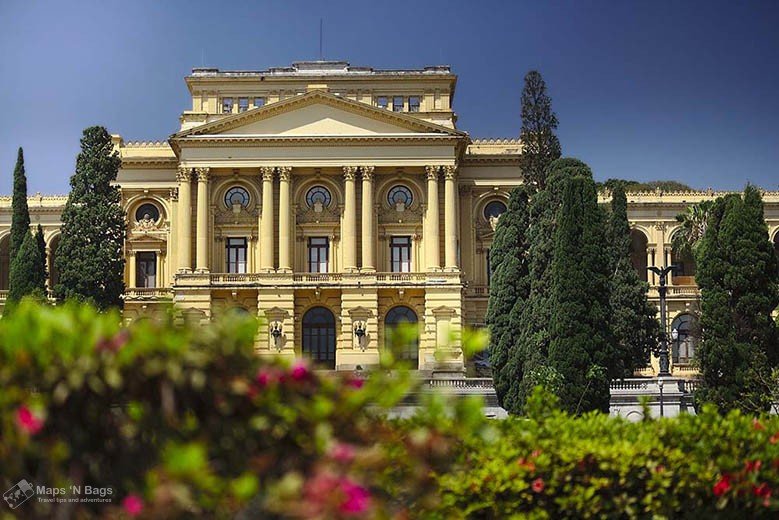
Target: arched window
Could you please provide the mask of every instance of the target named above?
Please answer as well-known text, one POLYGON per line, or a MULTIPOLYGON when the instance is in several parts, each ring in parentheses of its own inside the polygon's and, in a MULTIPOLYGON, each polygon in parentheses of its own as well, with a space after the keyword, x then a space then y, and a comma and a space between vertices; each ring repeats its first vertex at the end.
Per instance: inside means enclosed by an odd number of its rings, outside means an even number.
POLYGON ((385 348, 391 348, 396 356, 403 360, 411 361, 418 365, 419 350, 418 347, 418 331, 416 327, 409 326, 418 324, 417 314, 410 308, 406 306, 396 306, 389 311, 386 316, 384 321, 385 325, 385 348))
POLYGON ((250 199, 248 191, 244 188, 240 186, 234 186, 227 190, 224 200, 225 204, 228 208, 232 208, 236 205, 243 207, 244 209, 248 206, 250 199))
POLYGON ((413 194, 409 188, 403 185, 396 185, 389 190, 387 198, 390 206, 394 207, 402 203, 405 207, 409 207, 413 201, 413 194))
POLYGON ((306 202, 309 207, 312 208, 319 202, 323 207, 328 207, 330 204, 332 199, 330 191, 325 186, 317 185, 308 190, 306 197, 306 202))
POLYGON ((506 212, 507 208, 503 202, 499 200, 493 200, 485 205, 483 213, 485 219, 489 222, 491 218, 499 218, 502 214, 506 212))
POLYGON ((336 349, 335 332, 335 318, 332 312, 323 307, 314 307, 306 312, 303 317, 302 328, 303 333, 302 344, 302 353, 304 357, 311 359, 314 364, 322 368, 335 369, 335 353, 336 349))
POLYGON ((647 281, 648 277, 647 264, 647 251, 648 241, 646 235, 642 232, 636 229, 630 230, 630 237, 631 241, 630 246, 630 256, 631 262, 641 280, 647 281))
POLYGON ((155 204, 151 203, 145 203, 138 207, 135 213, 135 220, 137 221, 150 220, 155 222, 159 219, 160 213, 159 208, 155 204))
POLYGON ((681 314, 674 319, 671 325, 672 358, 675 365, 680 365, 689 364, 694 359, 697 343, 697 325, 695 317, 689 314, 681 314))

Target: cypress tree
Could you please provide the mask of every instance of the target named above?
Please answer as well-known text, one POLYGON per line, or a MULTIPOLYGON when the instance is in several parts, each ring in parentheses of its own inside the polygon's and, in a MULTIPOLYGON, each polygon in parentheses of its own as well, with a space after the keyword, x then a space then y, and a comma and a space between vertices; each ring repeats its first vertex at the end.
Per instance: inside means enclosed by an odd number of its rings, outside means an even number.
POLYGON ((113 148, 110 135, 105 128, 97 126, 85 129, 81 141, 81 149, 76 162, 76 172, 70 179, 71 191, 62 216, 62 233, 56 263, 61 277, 55 289, 57 300, 76 299, 92 303, 101 309, 122 306, 121 296, 124 290, 124 267, 123 244, 125 233, 125 214, 120 205, 119 189, 110 183, 116 179, 121 162, 118 153, 113 148))
POLYGON ((30 229, 30 220, 27 197, 27 183, 24 164, 23 148, 19 147, 18 151, 17 160, 13 176, 12 219, 9 247, 9 258, 11 263, 30 229))
POLYGON ((615 361, 617 352, 613 345, 609 322, 609 256, 604 244, 605 214, 598 205, 596 188, 592 178, 578 176, 565 181, 562 192, 562 205, 559 210, 554 239, 554 256, 551 267, 551 299, 553 307, 550 320, 549 365, 562 376, 564 383, 559 392, 560 404, 570 412, 575 413, 591 410, 609 411, 609 372, 615 361))
POLYGON ((526 74, 521 100, 522 105, 521 110, 522 124, 520 134, 520 138, 522 145, 522 152, 519 159, 520 163, 520 169, 526 183, 538 189, 545 189, 547 169, 551 163, 561 157, 561 148, 559 140, 554 133, 558 125, 558 120, 551 107, 551 99, 548 95, 545 82, 538 71, 531 71, 526 74))
POLYGON ((26 296, 31 296, 42 301, 46 298, 46 266, 45 249, 41 251, 38 240, 29 230, 24 238, 21 246, 11 263, 9 278, 9 284, 8 303, 12 305, 16 303, 26 296))
POLYGON ((567 179, 577 176, 593 177, 589 167, 581 161, 571 158, 560 158, 548 166, 546 187, 534 195, 529 208, 529 221, 533 223, 528 233, 529 251, 530 295, 524 304, 513 309, 509 319, 517 323, 512 327, 517 333, 514 339, 515 344, 511 351, 512 363, 523 366, 522 378, 512 390, 505 407, 509 412, 517 414, 523 412, 524 404, 536 385, 544 383, 536 375, 549 372, 548 353, 550 338, 550 322, 553 311, 551 296, 551 266, 554 256, 555 243, 554 238, 557 220, 557 215, 561 202, 562 187, 567 179))
POLYGON ((779 303, 777 260, 768 236, 761 195, 755 187, 747 186, 742 197, 734 194, 716 200, 712 208, 704 236, 696 251, 698 267, 696 279, 701 291, 701 327, 702 341, 696 356, 700 368, 701 380, 696 395, 698 402, 714 402, 724 412, 736 408, 751 412, 764 411, 770 404, 770 372, 779 360, 776 324, 771 315, 779 303))
POLYGON ((528 296, 530 287, 529 274, 527 259, 528 201, 528 190, 526 186, 519 186, 512 191, 506 212, 499 218, 490 252, 490 261, 492 274, 486 320, 490 333, 490 360, 496 392, 501 406, 507 406, 504 401, 512 386, 522 379, 522 366, 515 363, 509 366, 510 351, 517 336, 516 323, 510 320, 514 307, 521 307, 528 296))
POLYGON ((631 377, 636 369, 648 363, 651 350, 656 346, 660 329, 657 317, 657 309, 647 298, 648 284, 640 279, 630 261, 630 251, 631 243, 629 222, 627 216, 627 199, 622 185, 615 185, 612 190, 611 211, 609 218, 607 245, 610 251, 610 267, 611 283, 610 292, 611 324, 613 335, 619 351, 619 363, 615 364, 611 377, 631 377))

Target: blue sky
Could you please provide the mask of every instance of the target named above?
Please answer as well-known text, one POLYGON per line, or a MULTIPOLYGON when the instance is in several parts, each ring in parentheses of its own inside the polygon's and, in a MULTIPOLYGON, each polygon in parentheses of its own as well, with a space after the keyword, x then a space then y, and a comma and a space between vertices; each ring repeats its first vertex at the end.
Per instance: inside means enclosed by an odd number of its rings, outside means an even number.
POLYGON ((385 69, 447 63, 460 76, 454 103, 460 126, 474 137, 517 137, 520 125, 520 93, 524 74, 535 67, 547 81, 560 122, 559 133, 564 155, 575 156, 590 164, 597 178, 676 179, 700 188, 740 189, 747 181, 775 190, 779 182, 779 2, 571 1, 504 2, 468 1, 316 2, 94 1, 72 2, 0 0, 0 90, 5 106, 0 122, 0 192, 9 193, 17 146, 24 146, 30 192, 66 193, 82 128, 98 123, 129 140, 161 140, 177 130, 179 113, 190 104, 183 78, 194 67, 204 65, 228 69, 260 69, 318 57, 319 19, 324 18, 324 57, 385 69))

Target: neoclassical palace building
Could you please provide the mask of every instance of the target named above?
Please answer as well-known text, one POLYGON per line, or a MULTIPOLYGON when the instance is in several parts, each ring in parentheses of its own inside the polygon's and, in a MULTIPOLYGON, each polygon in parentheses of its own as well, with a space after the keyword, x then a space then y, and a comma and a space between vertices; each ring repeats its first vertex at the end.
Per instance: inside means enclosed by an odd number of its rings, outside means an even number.
MULTIPOLYGON (((123 163, 117 180, 127 214, 125 317, 132 319, 173 303, 191 317, 205 320, 235 309, 264 318, 257 342, 258 353, 307 356, 324 367, 346 370, 375 365, 392 329, 404 321, 418 324, 418 344, 401 353, 425 371, 462 371, 464 365, 458 336, 463 326, 482 327, 488 299, 490 244, 510 190, 522 182, 518 162, 521 146, 517 139, 479 140, 457 127, 453 103, 457 78, 446 65, 412 70, 381 70, 321 60, 260 71, 228 71, 198 67, 185 79, 193 104, 181 113, 179 130, 164 142, 129 142, 116 135, 114 141, 123 163)), ((629 216, 633 225, 633 258, 636 269, 652 286, 651 296, 657 299, 657 281, 646 266, 681 265, 669 288, 669 328, 677 332, 673 347, 674 373, 684 375, 695 348, 694 325, 698 304, 694 262, 676 255, 670 241, 677 227, 675 217, 689 204, 721 196, 720 192, 630 193, 629 216)), ((67 197, 35 195, 28 200, 34 225, 43 224, 49 255, 51 284, 58 279, 54 264, 59 238, 59 216, 67 197)), ((11 197, 0 198, 0 289, 7 289, 11 197)), ((779 192, 764 193, 770 235, 779 248, 779 192)))

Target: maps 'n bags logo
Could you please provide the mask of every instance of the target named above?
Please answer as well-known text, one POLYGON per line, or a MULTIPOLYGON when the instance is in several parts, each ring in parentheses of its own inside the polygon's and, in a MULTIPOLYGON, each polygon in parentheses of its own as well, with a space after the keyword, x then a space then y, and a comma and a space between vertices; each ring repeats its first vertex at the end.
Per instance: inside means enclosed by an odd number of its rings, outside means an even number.
POLYGON ((25 502, 35 494, 35 492, 31 484, 26 479, 22 479, 15 485, 3 494, 3 498, 11 509, 14 509, 25 502))

